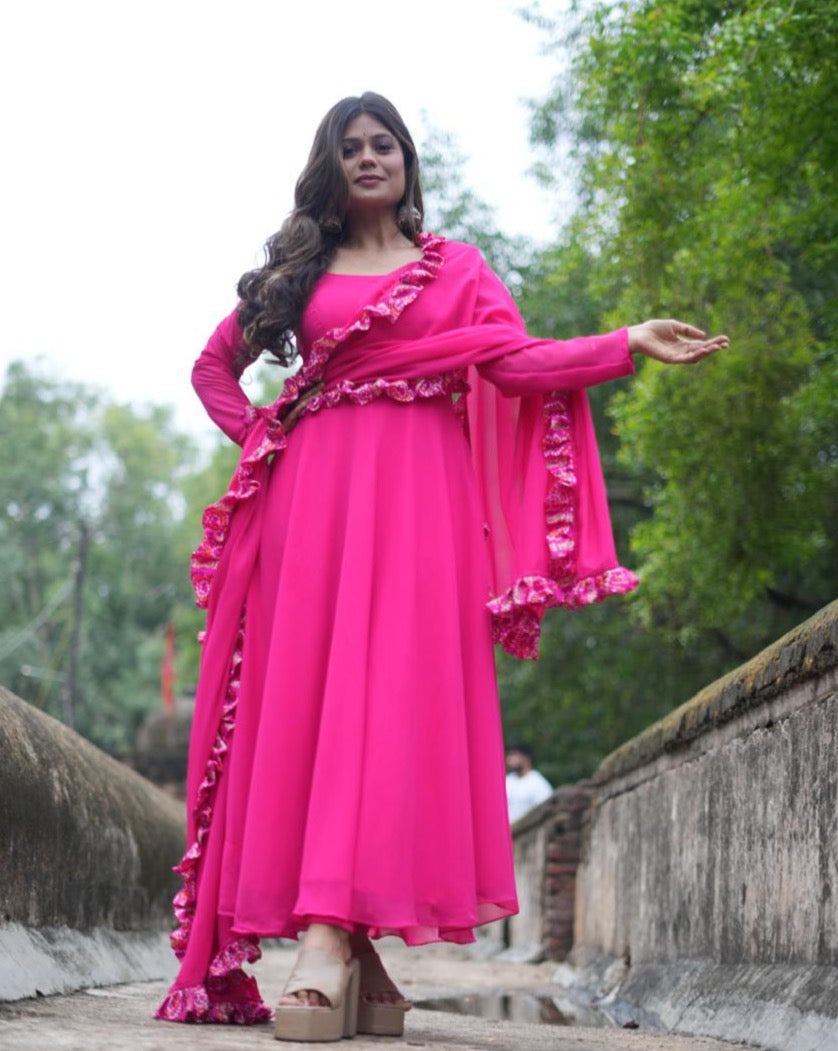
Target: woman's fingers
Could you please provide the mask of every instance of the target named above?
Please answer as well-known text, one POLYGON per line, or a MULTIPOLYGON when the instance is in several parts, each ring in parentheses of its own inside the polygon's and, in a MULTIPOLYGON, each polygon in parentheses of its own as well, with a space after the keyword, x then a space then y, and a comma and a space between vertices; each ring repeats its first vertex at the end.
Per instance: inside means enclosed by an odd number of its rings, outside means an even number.
POLYGON ((692 363, 729 346, 729 338, 723 334, 708 338, 704 330, 676 319, 653 319, 638 327, 640 333, 635 337, 637 348, 640 352, 666 363, 692 363))
POLYGON ((674 319, 671 323, 677 335, 683 337, 702 340, 706 338, 706 332, 698 328, 674 319))
POLYGON ((714 352, 715 348, 705 344, 686 348, 681 360, 686 363, 691 363, 700 360, 714 352))
POLYGON ((699 360, 727 347, 730 343, 725 335, 708 340, 704 340, 699 342, 684 342, 684 349, 685 353, 682 360, 688 363, 699 360))
POLYGON ((708 338, 706 332, 698 328, 682 322, 673 320, 671 323, 674 329, 676 336, 680 338, 695 341, 699 341, 700 345, 713 350, 725 348, 729 345, 729 340, 727 336, 723 334, 708 338))

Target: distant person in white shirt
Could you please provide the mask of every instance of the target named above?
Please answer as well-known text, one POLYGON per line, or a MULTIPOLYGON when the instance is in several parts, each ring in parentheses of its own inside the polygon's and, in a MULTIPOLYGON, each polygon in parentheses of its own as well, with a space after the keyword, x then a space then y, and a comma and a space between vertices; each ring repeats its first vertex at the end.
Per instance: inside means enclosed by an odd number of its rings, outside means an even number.
POLYGON ((506 763, 507 769, 506 786, 510 824, 547 799, 553 793, 553 788, 543 775, 533 768, 533 750, 528 744, 516 744, 506 749, 506 763))

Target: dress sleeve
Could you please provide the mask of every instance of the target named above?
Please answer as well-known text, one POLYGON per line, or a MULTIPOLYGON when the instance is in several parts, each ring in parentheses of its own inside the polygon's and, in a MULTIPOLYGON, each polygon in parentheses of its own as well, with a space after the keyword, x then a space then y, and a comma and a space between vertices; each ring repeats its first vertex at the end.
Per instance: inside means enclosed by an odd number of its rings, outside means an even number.
POLYGON ((238 382, 243 369, 236 361, 244 345, 243 336, 237 320, 237 310, 233 310, 217 327, 193 367, 191 377, 194 389, 211 419, 226 435, 239 445, 243 445, 250 425, 249 420, 252 415, 252 405, 238 382))
POLYGON ((567 340, 549 340, 533 338, 527 335, 523 320, 511 295, 494 272, 485 263, 481 272, 474 312, 474 323, 478 325, 498 323, 512 326, 521 332, 520 345, 502 356, 478 367, 480 374, 508 397, 562 390, 578 390, 634 373, 634 366, 628 347, 628 329, 622 328, 604 335, 580 337, 567 340))

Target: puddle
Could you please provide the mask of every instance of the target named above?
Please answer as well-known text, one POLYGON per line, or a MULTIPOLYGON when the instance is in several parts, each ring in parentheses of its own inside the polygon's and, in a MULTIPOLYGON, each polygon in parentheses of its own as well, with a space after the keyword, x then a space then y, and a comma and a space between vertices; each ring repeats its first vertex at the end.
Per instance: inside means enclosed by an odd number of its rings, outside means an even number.
MULTIPOLYGON (((415 1005, 420 1008, 481 1017, 487 1019, 565 1026, 581 1024, 579 1014, 575 1011, 572 1017, 562 1013, 552 996, 533 992, 515 991, 465 994, 417 1000, 415 1005)), ((611 1026, 611 1021, 594 1011, 587 1010, 584 1024, 596 1026, 611 1026)))

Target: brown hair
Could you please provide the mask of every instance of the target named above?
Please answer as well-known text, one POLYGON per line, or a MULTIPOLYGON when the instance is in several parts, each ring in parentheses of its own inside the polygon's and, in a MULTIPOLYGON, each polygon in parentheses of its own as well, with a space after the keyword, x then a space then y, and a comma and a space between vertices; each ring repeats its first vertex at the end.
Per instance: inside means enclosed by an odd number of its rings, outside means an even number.
POLYGON ((422 228, 423 206, 417 153, 409 131, 394 106, 384 97, 368 91, 358 97, 346 97, 329 110, 317 129, 308 161, 295 186, 295 206, 278 232, 265 243, 265 265, 243 274, 238 283, 240 302, 238 317, 246 342, 244 362, 253 361, 265 350, 281 364, 290 365, 296 356, 293 338, 315 283, 326 270, 345 235, 345 217, 348 189, 341 161, 341 143, 347 125, 363 112, 372 116, 389 130, 400 143, 405 163, 405 192, 397 207, 397 221, 402 232, 415 243, 422 228))

